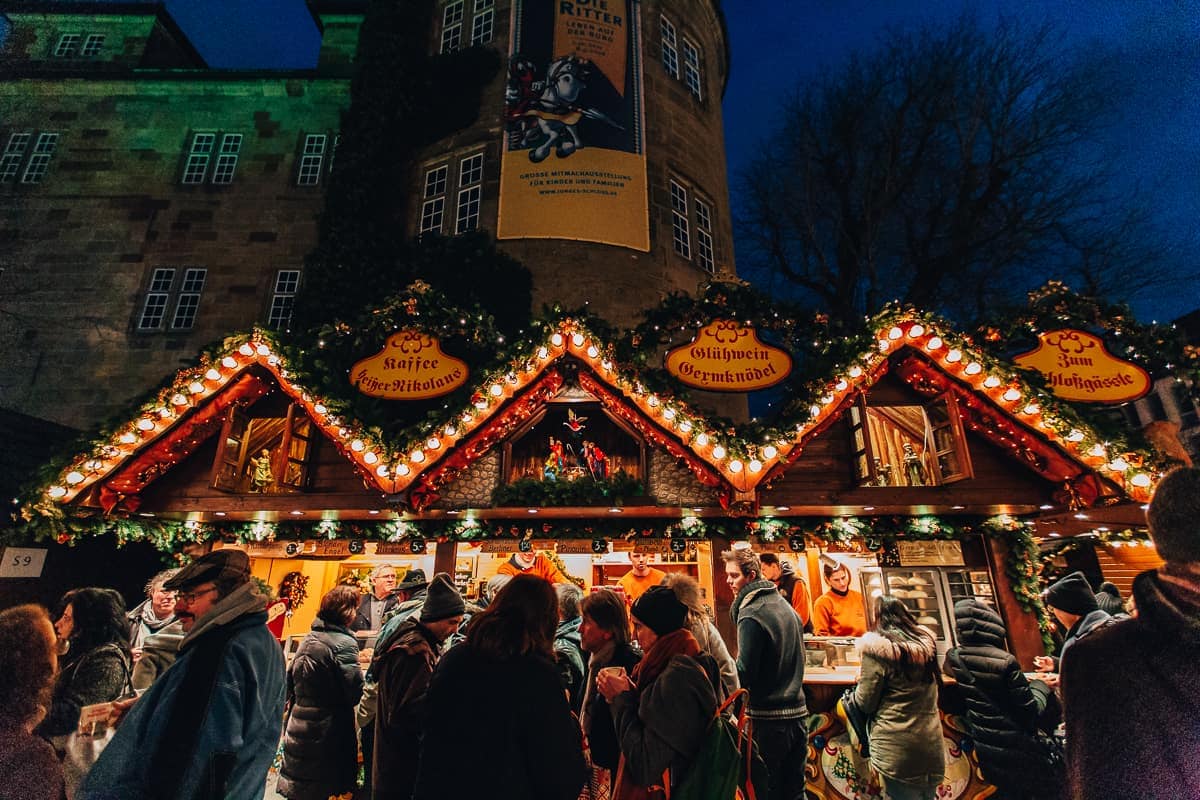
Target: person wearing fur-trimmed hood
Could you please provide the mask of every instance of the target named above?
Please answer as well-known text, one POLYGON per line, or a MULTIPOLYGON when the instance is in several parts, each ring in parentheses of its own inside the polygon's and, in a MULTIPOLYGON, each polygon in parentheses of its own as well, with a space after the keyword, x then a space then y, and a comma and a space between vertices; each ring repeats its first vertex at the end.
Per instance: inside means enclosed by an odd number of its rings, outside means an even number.
POLYGON ((874 627, 860 639, 858 645, 862 660, 861 676, 853 694, 853 701, 869 717, 870 765, 880 777, 888 796, 894 800, 933 800, 945 772, 945 753, 938 707, 938 691, 935 637, 929 630, 918 624, 899 599, 886 595, 875 598, 874 627))

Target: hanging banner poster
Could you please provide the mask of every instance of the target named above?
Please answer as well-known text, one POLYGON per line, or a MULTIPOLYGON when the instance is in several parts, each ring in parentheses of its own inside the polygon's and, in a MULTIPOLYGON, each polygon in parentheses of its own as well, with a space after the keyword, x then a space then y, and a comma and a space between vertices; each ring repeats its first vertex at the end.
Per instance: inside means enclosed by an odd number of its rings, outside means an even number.
POLYGON ((497 239, 542 238, 598 242, 649 252, 649 216, 644 136, 638 0, 515 0, 513 5, 512 42, 505 98, 505 143, 502 161, 497 239))
POLYGON ((1035 349, 1017 356, 1013 359, 1016 364, 1039 371, 1045 376, 1052 392, 1060 398, 1080 402, 1117 404, 1134 400, 1144 395, 1150 390, 1152 382, 1148 373, 1139 366, 1115 356, 1107 350, 1102 340, 1089 333, 1072 328, 1039 333, 1039 344, 1035 349))

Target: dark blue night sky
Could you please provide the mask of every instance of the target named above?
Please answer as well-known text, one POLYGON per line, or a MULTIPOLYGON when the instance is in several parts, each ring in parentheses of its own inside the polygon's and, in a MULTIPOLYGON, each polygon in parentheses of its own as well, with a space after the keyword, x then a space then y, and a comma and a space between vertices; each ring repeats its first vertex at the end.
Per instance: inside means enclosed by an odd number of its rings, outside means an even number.
MULTIPOLYGON (((880 32, 890 26, 912 27, 928 20, 949 20, 968 10, 986 23, 1003 14, 1037 23, 1048 20, 1063 30, 1063 51, 1080 48, 1111 65, 1112 89, 1124 110, 1122 125, 1109 133, 1106 146, 1112 165, 1149 198, 1160 224, 1180 227, 1195 236, 1200 210, 1200 133, 1200 0, 810 0, 725 0, 733 52, 733 70, 724 105, 727 150, 731 179, 753 157, 766 121, 801 80, 825 67, 835 67, 856 49, 869 49, 880 32)), ((302 0, 168 0, 167 5, 212 65, 234 67, 302 67, 313 65, 319 36, 302 0)), ((1160 296, 1137 299, 1134 307, 1142 319, 1170 319, 1200 306, 1200 286, 1176 287, 1160 296)))

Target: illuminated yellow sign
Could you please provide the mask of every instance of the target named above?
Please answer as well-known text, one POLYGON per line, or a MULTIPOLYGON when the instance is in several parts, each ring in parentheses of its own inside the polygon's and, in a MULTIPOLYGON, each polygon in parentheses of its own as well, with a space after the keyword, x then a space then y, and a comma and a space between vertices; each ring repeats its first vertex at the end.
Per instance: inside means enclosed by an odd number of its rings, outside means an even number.
POLYGON ((450 393, 464 384, 469 373, 466 362, 442 352, 440 340, 414 330, 404 330, 390 336, 383 349, 378 353, 355 363, 350 372, 351 383, 362 393, 374 397, 397 400, 415 400, 428 399, 450 393))
POLYGON ((1143 368, 1112 355, 1099 338, 1083 331, 1071 329, 1063 329, 1040 334, 1038 348, 1013 358, 1016 364, 1038 371, 1046 377, 1054 394, 1066 400, 1097 403, 1121 403, 1136 399, 1147 393, 1151 387, 1151 379, 1143 368))
POLYGON ((767 345, 760 341, 755 330, 731 320, 717 320, 702 328, 690 344, 670 350, 666 356, 666 370, 689 386, 711 391, 745 392, 767 388, 784 380, 791 373, 792 363, 790 355, 781 349, 767 345))

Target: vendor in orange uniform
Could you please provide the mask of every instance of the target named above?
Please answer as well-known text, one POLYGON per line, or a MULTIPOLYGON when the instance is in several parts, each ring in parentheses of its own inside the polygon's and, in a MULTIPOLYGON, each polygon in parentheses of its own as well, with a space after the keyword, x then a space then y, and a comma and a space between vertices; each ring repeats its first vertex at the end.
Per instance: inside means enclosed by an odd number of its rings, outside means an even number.
POLYGON ((862 636, 866 631, 865 608, 862 595, 850 589, 851 575, 847 565, 838 563, 824 563, 822 572, 831 588, 814 602, 812 616, 813 634, 817 636, 862 636))
POLYGON ((497 574, 515 576, 524 574, 533 575, 540 577, 552 583, 567 583, 568 579, 546 556, 539 552, 514 552, 510 559, 498 568, 497 574))
POLYGON ((618 580, 618 584, 624 593, 626 598, 627 607, 631 605, 647 590, 652 586, 659 585, 665 577, 665 572, 649 565, 649 556, 644 553, 631 553, 630 558, 633 567, 618 580))

